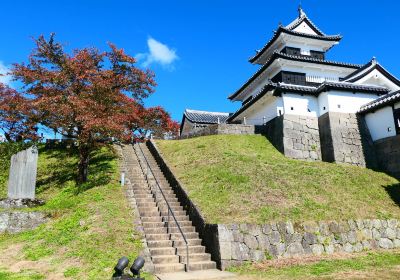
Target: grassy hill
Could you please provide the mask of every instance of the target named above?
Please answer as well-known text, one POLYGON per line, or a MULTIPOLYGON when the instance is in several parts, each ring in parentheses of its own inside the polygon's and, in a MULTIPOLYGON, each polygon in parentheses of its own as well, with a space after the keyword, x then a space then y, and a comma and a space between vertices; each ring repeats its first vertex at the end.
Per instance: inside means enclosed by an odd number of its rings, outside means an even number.
MULTIPOLYGON (((0 234, 0 279, 109 279, 116 261, 124 254, 132 260, 136 257, 141 248, 140 238, 134 230, 133 218, 122 189, 118 183, 118 162, 111 148, 103 148, 92 158, 89 172, 90 176, 88 184, 77 186, 74 181, 75 170, 78 157, 74 151, 62 149, 47 150, 40 146, 39 153, 37 190, 37 197, 45 199, 47 203, 43 206, 28 211, 36 210, 45 211, 53 217, 51 221, 34 230, 15 235, 0 234)), ((3 165, 0 174, 0 193, 3 197, 6 193, 6 179, 8 166, 3 165)))
POLYGON ((320 162, 308 162, 289 159, 280 154, 265 137, 258 135, 247 136, 227 135, 219 135, 172 141, 158 140, 157 145, 178 177, 184 184, 190 196, 199 207, 209 223, 262 223, 274 220, 290 220, 294 221, 360 218, 400 218, 400 208, 397 203, 400 191, 399 181, 385 174, 360 167, 320 162))

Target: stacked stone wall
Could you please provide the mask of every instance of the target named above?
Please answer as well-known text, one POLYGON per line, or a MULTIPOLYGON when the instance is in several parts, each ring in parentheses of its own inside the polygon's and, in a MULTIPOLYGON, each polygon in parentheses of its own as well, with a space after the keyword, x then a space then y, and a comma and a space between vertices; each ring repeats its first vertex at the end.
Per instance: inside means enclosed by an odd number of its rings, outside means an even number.
POLYGON ((351 253, 374 249, 391 249, 400 247, 400 222, 394 219, 388 220, 368 220, 351 220, 339 222, 332 221, 328 222, 310 222, 299 224, 294 224, 290 222, 284 222, 261 225, 242 224, 224 225, 218 225, 218 237, 220 250, 221 268, 224 269, 230 266, 239 265, 247 261, 261 261, 267 258, 278 258, 313 255, 330 254, 344 252, 351 253))
POLYGON ((373 168, 376 167, 375 156, 374 150, 370 134, 363 118, 355 114, 331 112, 329 112, 319 117, 319 125, 322 147, 322 158, 324 161, 331 162, 346 163, 364 167, 368 166, 373 168))
POLYGON ((321 160, 321 149, 319 131, 318 124, 318 120, 316 117, 312 117, 293 115, 289 115, 285 114, 283 118, 283 139, 284 153, 287 157, 296 159, 311 160, 321 160))
POLYGON ((4 212, 0 213, 0 233, 8 233, 12 234, 34 229, 40 225, 48 221, 49 217, 46 213, 36 211, 32 212, 13 211, 11 212, 4 212))
POLYGON ((375 149, 378 161, 378 164, 380 169, 397 178, 400 179, 400 135, 390 137, 378 140, 374 142, 375 149))
POLYGON ((277 117, 268 122, 263 128, 263 132, 272 144, 282 153, 289 158, 307 160, 320 160, 321 158, 320 135, 319 137, 318 119, 315 117, 310 117, 295 115, 286 115, 277 117))
POLYGON ((250 135, 255 134, 256 129, 254 125, 234 124, 213 124, 206 127, 198 129, 193 129, 192 131, 188 132, 180 137, 182 139, 197 137, 201 136, 214 135, 250 135))

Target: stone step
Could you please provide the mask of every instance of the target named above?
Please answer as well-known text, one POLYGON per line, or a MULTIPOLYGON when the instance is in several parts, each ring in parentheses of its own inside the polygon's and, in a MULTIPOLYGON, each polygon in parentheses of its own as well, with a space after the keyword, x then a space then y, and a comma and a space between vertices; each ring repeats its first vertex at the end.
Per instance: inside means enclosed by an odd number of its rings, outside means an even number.
POLYGON ((136 202, 137 204, 142 203, 150 203, 155 202, 153 198, 137 198, 135 197, 136 202))
POLYGON ((149 222, 162 222, 162 220, 161 216, 156 216, 158 217, 141 217, 141 219, 142 223, 149 222))
MULTIPOLYGON (((194 262, 203 262, 210 261, 211 259, 211 255, 207 253, 189 253, 189 263, 194 262)), ((179 262, 183 263, 187 263, 187 258, 186 254, 182 254, 184 255, 180 255, 179 262)))
POLYGON ((170 235, 165 233, 166 234, 145 234, 146 239, 149 241, 166 240, 171 240, 170 237, 170 235))
MULTIPOLYGON (((192 226, 186 227, 180 226, 181 229, 183 233, 186 233, 195 232, 195 228, 192 226)), ((178 233, 180 232, 177 226, 175 227, 170 227, 169 229, 169 233, 178 233)))
MULTIPOLYGON (((187 239, 195 239, 199 238, 198 233, 196 232, 187 232, 189 233, 185 233, 186 240, 187 239)), ((181 240, 183 239, 181 234, 179 233, 171 233, 170 236, 171 236, 171 240, 181 240)))
POLYGON ((165 227, 165 223, 164 223, 160 221, 158 222, 142 222, 143 227, 144 229, 153 228, 165 227))
MULTIPOLYGON (((190 221, 178 221, 178 222, 181 227, 187 227, 192 226, 192 222, 190 221)), ((170 225, 169 225, 171 228, 176 227, 177 227, 177 226, 174 220, 172 220, 171 222, 170 220, 170 225)), ((167 222, 164 222, 164 226, 167 227, 167 222)))
POLYGON ((172 247, 172 245, 174 242, 170 240, 148 240, 147 243, 148 247, 151 248, 159 248, 172 247))
POLYGON ((143 208, 156 207, 158 210, 158 208, 155 202, 153 201, 154 202, 149 202, 141 203, 143 202, 137 203, 137 205, 139 208, 143 208))
POLYGON ((176 249, 170 246, 168 247, 161 247, 149 248, 149 250, 151 254, 151 256, 162 255, 175 255, 176 253, 176 249))
MULTIPOLYGON (((186 216, 186 211, 180 210, 176 210, 178 211, 173 210, 173 213, 175 217, 180 216, 186 216)), ((163 210, 160 211, 160 212, 162 216, 164 216, 168 217, 168 213, 169 214, 167 209, 163 210)), ((172 216, 171 219, 173 219, 172 216)))
MULTIPOLYGON (((205 253, 205 247, 200 245, 198 246, 189 246, 188 248, 189 254, 194 254, 205 253)), ((181 246, 183 247, 176 247, 177 251, 175 252, 179 255, 186 255, 186 246, 181 246)))
POLYGON ((152 228, 144 228, 144 230, 145 234, 166 234, 167 232, 167 228, 161 227, 156 227, 152 228))
POLYGON ((169 263, 167 264, 174 263, 179 263, 179 256, 173 254, 171 255, 161 255, 151 256, 152 262, 155 264, 162 264, 169 263))
POLYGON ((139 212, 142 217, 156 217, 160 216, 159 212, 157 210, 153 211, 149 212, 151 211, 141 211, 139 208, 139 212))
MULTIPOLYGON (((170 204, 170 208, 171 208, 173 213, 175 214, 175 213, 184 211, 182 206, 171 206, 170 204)), ((162 212, 168 213, 167 212, 169 208, 165 205, 161 206, 159 204, 157 208, 162 212)))
MULTIPOLYGON (((189 246, 200 246, 202 244, 202 240, 200 239, 187 239, 189 246)), ((175 247, 181 247, 186 246, 186 244, 182 239, 180 240, 176 240, 172 241, 172 246, 175 247)))
MULTIPOLYGON (((175 215, 175 217, 178 222, 185 221, 189 221, 189 217, 186 215, 175 215)), ((167 222, 168 220, 168 216, 162 216, 162 220, 163 222, 167 222)), ((171 215, 170 217, 170 222, 173 223, 174 221, 173 217, 171 215)))
POLYGON ((204 270, 211 269, 216 269, 216 263, 212 261, 196 262, 190 262, 190 258, 189 261, 189 270, 192 271, 204 270))
POLYGON ((154 201, 154 197, 150 194, 139 194, 137 196, 134 192, 135 199, 153 199, 154 201))
POLYGON ((175 263, 177 264, 156 264, 154 265, 155 273, 167 273, 180 272, 184 272, 185 270, 185 265, 180 263, 175 263))

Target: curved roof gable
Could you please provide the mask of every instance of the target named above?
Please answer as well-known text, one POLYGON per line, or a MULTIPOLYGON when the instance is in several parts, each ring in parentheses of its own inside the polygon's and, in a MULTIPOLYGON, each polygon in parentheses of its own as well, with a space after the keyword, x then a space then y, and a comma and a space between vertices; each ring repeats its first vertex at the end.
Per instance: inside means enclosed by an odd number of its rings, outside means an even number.
POLYGON ((301 8, 299 10, 299 17, 291 23, 285 27, 281 25, 278 28, 274 33, 273 37, 259 50, 257 52, 254 56, 249 59, 249 62, 254 63, 274 44, 282 33, 307 38, 320 40, 325 41, 329 41, 338 42, 342 39, 342 35, 327 35, 320 30, 307 16, 301 8), (308 28, 311 32, 304 31, 304 29, 300 27, 304 22, 308 28))
POLYGON ((380 73, 391 82, 397 86, 398 87, 400 87, 400 80, 398 79, 378 63, 374 57, 372 60, 359 69, 342 79, 343 80, 341 81, 354 83, 359 81, 365 77, 366 77, 375 70, 376 70, 380 73))

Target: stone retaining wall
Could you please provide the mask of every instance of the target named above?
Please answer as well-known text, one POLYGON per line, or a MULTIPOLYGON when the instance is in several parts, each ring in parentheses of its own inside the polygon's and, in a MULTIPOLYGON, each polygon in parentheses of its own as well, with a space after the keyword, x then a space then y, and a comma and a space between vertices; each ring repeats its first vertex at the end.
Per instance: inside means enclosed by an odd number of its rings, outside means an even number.
POLYGON ((368 129, 363 118, 354 114, 331 112, 329 112, 319 117, 319 125, 322 147, 322 160, 329 162, 333 162, 346 163, 365 167, 367 166, 372 168, 376 167, 375 155, 372 140, 368 129))
POLYGON ((400 248, 400 222, 394 219, 390 220, 368 220, 353 220, 338 222, 333 221, 329 222, 311 222, 299 224, 294 224, 290 222, 274 223, 262 225, 239 224, 227 225, 218 225, 218 239, 220 251, 221 267, 223 269, 235 265, 239 265, 246 261, 261 261, 267 258, 279 258, 310 255, 332 254, 336 252, 346 252, 350 253, 379 248, 384 249, 400 248))
POLYGON ((318 119, 315 117, 311 117, 285 114, 285 115, 277 117, 270 121, 265 125, 264 132, 266 136, 277 149, 287 157, 295 159, 310 160, 321 160, 321 152, 319 131, 318 124, 318 119))
POLYGON ((380 169, 397 178, 400 179, 400 135, 390 137, 378 140, 374 142, 374 144, 379 166, 380 169))
POLYGON ((190 131, 180 137, 182 139, 190 138, 209 135, 225 135, 229 134, 234 135, 250 135, 255 134, 256 127, 254 125, 234 124, 214 124, 203 128, 190 131))

